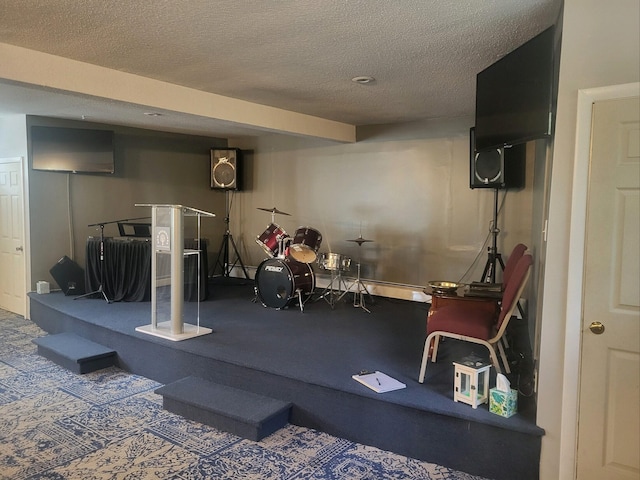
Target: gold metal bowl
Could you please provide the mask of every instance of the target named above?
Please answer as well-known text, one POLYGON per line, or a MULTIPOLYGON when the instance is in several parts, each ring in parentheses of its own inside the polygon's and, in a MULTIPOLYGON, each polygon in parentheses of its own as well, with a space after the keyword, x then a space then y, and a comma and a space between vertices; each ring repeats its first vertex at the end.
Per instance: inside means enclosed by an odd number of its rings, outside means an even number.
POLYGON ((427 283, 432 289, 433 293, 440 294, 454 294, 459 288, 463 286, 462 284, 454 282, 446 281, 431 281, 427 283))

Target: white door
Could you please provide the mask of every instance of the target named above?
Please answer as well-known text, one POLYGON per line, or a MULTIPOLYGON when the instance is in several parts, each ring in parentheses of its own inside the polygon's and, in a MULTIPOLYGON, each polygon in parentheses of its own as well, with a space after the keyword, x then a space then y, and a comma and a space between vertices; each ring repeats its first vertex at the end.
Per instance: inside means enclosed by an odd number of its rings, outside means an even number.
POLYGON ((25 316, 26 299, 24 243, 23 189, 22 176, 22 159, 0 159, 0 308, 25 316))
POLYGON ((586 227, 579 414, 577 468, 578 479, 640 479, 640 190, 640 98, 634 98, 594 102, 593 115, 586 227))

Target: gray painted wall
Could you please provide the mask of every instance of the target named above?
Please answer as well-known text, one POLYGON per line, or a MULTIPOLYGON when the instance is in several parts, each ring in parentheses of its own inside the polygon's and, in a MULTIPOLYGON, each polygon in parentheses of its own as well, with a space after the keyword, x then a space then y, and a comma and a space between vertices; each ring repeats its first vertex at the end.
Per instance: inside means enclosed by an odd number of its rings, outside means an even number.
MULTIPOLYGON (((217 218, 202 220, 202 236, 217 248, 224 231, 224 193, 210 190, 210 148, 214 146, 226 146, 226 140, 164 133, 121 127, 93 125, 82 122, 65 122, 37 117, 27 117, 28 126, 36 124, 60 125, 76 127, 110 128, 115 131, 116 174, 112 175, 73 174, 29 170, 30 196, 30 218, 32 272, 32 290, 39 279, 54 282, 48 271, 65 254, 84 268, 86 239, 90 236, 100 237, 100 229, 89 225, 117 220, 150 216, 151 208, 134 206, 141 203, 163 203, 184 205, 215 213, 217 218)), ((117 224, 104 226, 104 234, 108 237, 119 237, 117 224)), ((196 235, 195 223, 185 222, 187 238, 196 235)))

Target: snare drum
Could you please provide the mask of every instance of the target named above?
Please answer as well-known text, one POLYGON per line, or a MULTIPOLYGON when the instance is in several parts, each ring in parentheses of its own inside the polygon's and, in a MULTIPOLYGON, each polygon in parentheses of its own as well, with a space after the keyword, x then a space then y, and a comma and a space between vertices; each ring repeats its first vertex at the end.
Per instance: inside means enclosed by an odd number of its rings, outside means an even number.
POLYGON ((281 259, 274 258, 264 260, 259 266, 255 275, 256 294, 264 306, 280 309, 285 307, 298 297, 298 290, 305 295, 311 295, 315 287, 315 278, 311 267, 307 264, 298 262, 288 259, 281 259))
POLYGON ((281 242, 284 238, 289 238, 289 235, 278 225, 272 222, 260 236, 256 237, 256 243, 262 247, 269 257, 277 256, 280 254, 281 242))
POLYGON ((296 260, 303 263, 311 263, 317 260, 317 252, 320 247, 322 236, 318 230, 310 227, 299 227, 296 231, 295 235, 289 249, 289 254, 296 260))
POLYGON ((322 269, 333 271, 346 271, 350 269, 351 258, 345 256, 337 253, 320 253, 318 257, 318 263, 322 269))

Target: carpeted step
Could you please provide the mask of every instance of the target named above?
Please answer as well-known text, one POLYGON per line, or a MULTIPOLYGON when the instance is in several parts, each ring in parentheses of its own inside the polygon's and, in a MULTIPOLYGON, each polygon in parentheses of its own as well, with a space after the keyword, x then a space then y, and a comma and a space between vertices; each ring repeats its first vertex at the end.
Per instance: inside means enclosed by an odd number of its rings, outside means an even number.
POLYGON ((288 424, 290 409, 293 404, 240 389, 215 383, 201 378, 190 376, 159 388, 154 392, 163 396, 163 406, 166 410, 184 417, 251 440, 258 441, 288 424))
POLYGON ((38 354, 75 373, 84 374, 112 366, 116 364, 116 351, 72 333, 61 333, 59 334, 49 335, 32 340, 38 347, 38 354))

